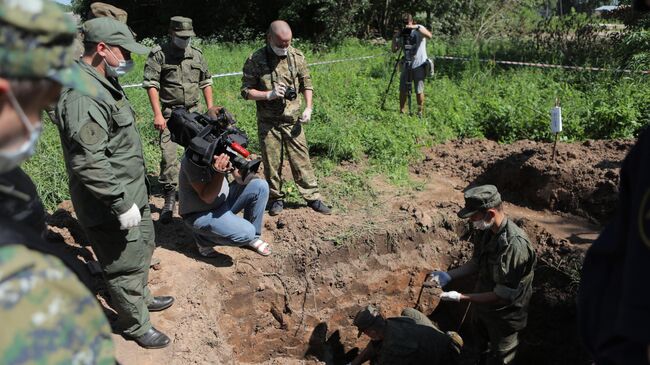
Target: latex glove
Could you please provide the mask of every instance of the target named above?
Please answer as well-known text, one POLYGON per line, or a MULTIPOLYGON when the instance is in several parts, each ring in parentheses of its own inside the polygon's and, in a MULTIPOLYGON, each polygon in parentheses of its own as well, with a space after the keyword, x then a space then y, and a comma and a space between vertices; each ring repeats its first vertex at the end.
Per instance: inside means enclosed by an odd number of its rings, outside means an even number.
POLYGON ((276 84, 273 90, 268 93, 267 92, 266 99, 269 100, 273 100, 284 97, 286 90, 286 86, 283 84, 280 83, 276 84))
POLYGON ((442 271, 433 271, 428 275, 429 280, 435 281, 436 282, 442 287, 446 286, 452 279, 450 275, 446 272, 442 271))
POLYGON ((461 298, 461 293, 460 293, 456 291, 448 291, 450 292, 445 292, 441 293, 440 298, 443 301, 450 301, 459 302, 461 298))
POLYGON ((136 204, 132 204, 134 205, 126 212, 119 215, 118 219, 120 223, 120 229, 123 230, 129 229, 138 226, 141 220, 141 216, 140 211, 136 204))
POLYGON ((312 108, 306 107, 308 108, 305 108, 300 118, 300 122, 304 124, 307 124, 311 119, 312 112, 312 108))

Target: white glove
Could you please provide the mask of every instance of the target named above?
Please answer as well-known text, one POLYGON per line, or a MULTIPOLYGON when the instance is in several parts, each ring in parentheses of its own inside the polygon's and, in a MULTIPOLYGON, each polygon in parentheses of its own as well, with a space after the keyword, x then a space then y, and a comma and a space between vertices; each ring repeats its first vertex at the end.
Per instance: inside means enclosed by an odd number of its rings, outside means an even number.
POLYGON ((132 228, 140 224, 141 219, 141 215, 138 207, 134 204, 128 211, 124 213, 119 215, 118 219, 120 223, 120 229, 124 230, 132 228))
POLYGON ((461 298, 461 293, 460 293, 456 291, 448 291, 450 292, 445 292, 441 293, 440 298, 443 301, 450 301, 459 302, 461 298))
POLYGON ((436 282, 442 287, 446 286, 452 279, 450 275, 446 272, 442 271, 432 271, 429 275, 429 280, 432 280, 436 282))
POLYGON ((268 100, 273 100, 284 97, 286 91, 286 87, 284 84, 278 83, 280 84, 276 84, 273 90, 267 93, 266 98, 268 100))
POLYGON ((306 124, 311 120, 312 108, 306 107, 308 108, 305 108, 300 119, 300 122, 304 124, 306 124))

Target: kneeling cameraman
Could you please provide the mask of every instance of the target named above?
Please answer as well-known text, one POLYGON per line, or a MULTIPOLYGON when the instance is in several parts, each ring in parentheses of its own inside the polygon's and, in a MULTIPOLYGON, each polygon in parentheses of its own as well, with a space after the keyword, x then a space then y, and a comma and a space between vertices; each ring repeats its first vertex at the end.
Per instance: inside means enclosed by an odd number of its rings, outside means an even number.
POLYGON ((181 162, 179 182, 179 212, 185 222, 191 229, 200 254, 205 257, 213 257, 219 254, 212 247, 218 245, 238 246, 251 249, 263 256, 271 255, 269 244, 260 239, 264 212, 269 196, 269 187, 265 180, 257 178, 256 174, 250 173, 243 180, 238 169, 233 168, 228 155, 222 154, 213 157, 213 163, 208 166, 202 166, 195 163, 186 153, 181 162), (235 180, 229 183, 227 177, 230 173, 235 180), (243 219, 236 214, 243 210, 243 219))

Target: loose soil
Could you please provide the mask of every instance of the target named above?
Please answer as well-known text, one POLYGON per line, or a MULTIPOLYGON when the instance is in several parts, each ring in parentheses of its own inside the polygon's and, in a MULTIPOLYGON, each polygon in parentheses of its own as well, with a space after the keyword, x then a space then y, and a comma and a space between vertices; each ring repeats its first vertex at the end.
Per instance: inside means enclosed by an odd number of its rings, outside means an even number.
MULTIPOLYGON (((150 288, 155 295, 174 295, 177 301, 170 309, 151 315, 153 324, 172 338, 172 345, 162 350, 144 350, 115 334, 118 360, 123 364, 345 364, 368 342, 366 337, 357 338, 352 322, 354 314, 366 304, 378 304, 385 316, 397 316, 404 307, 415 307, 425 274, 433 268, 446 269, 462 264, 471 257, 472 247, 467 241, 470 227, 454 215, 463 203, 463 188, 488 182, 497 185, 504 196, 506 211, 529 235, 539 256, 528 328, 522 334, 519 360, 527 364, 587 364, 589 359, 580 347, 575 328, 575 299, 582 257, 604 222, 612 216, 615 206, 620 162, 634 141, 593 141, 580 144, 559 144, 556 163, 551 162, 551 145, 524 141, 505 146, 484 139, 449 142, 423 151, 425 158, 412 166, 412 177, 419 189, 397 188, 378 177, 369 182, 374 197, 346 204, 346 212, 335 211, 331 216, 320 215, 303 206, 288 208, 278 217, 265 217, 264 239, 272 243, 273 255, 264 258, 248 250, 219 246, 220 257, 208 259, 199 256, 189 233, 178 216, 169 226, 156 223, 156 257, 161 263, 150 271, 150 288)), ((444 330, 459 330, 466 341, 464 360, 468 365, 477 355, 472 351, 471 310, 461 327, 466 306, 438 302, 439 289, 424 289, 418 307, 432 316, 444 330)), ((84 261, 92 260, 92 254, 68 202, 50 217, 50 240, 64 243, 84 261)), ((92 277, 103 304, 107 296, 99 276, 92 277)), ((155 221, 163 200, 155 195, 150 201, 155 221)), ((470 290, 472 278, 455 284, 455 289, 470 290)), ((353 172, 359 167, 348 164, 338 168, 353 172)), ((321 185, 338 183, 333 177, 322 180, 321 185)))

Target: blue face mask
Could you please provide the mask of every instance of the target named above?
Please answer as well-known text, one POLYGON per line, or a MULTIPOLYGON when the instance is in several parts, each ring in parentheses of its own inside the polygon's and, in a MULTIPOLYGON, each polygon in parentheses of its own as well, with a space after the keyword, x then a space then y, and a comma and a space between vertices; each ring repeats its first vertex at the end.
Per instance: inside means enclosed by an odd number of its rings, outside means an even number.
MULTIPOLYGON (((112 66, 107 63, 105 59, 104 60, 106 67, 106 75, 110 77, 119 77, 124 75, 132 70, 134 66, 134 60, 118 60, 118 66, 112 66)), ((115 55, 110 48, 107 48, 110 53, 117 59, 119 59, 115 55)))
POLYGON ((7 94, 9 101, 29 134, 28 139, 23 144, 16 148, 8 151, 0 150, 0 173, 4 173, 10 171, 19 166, 22 162, 30 157, 34 154, 38 139, 42 131, 42 120, 37 123, 38 127, 34 127, 32 123, 24 112, 11 90, 7 91, 7 94))

